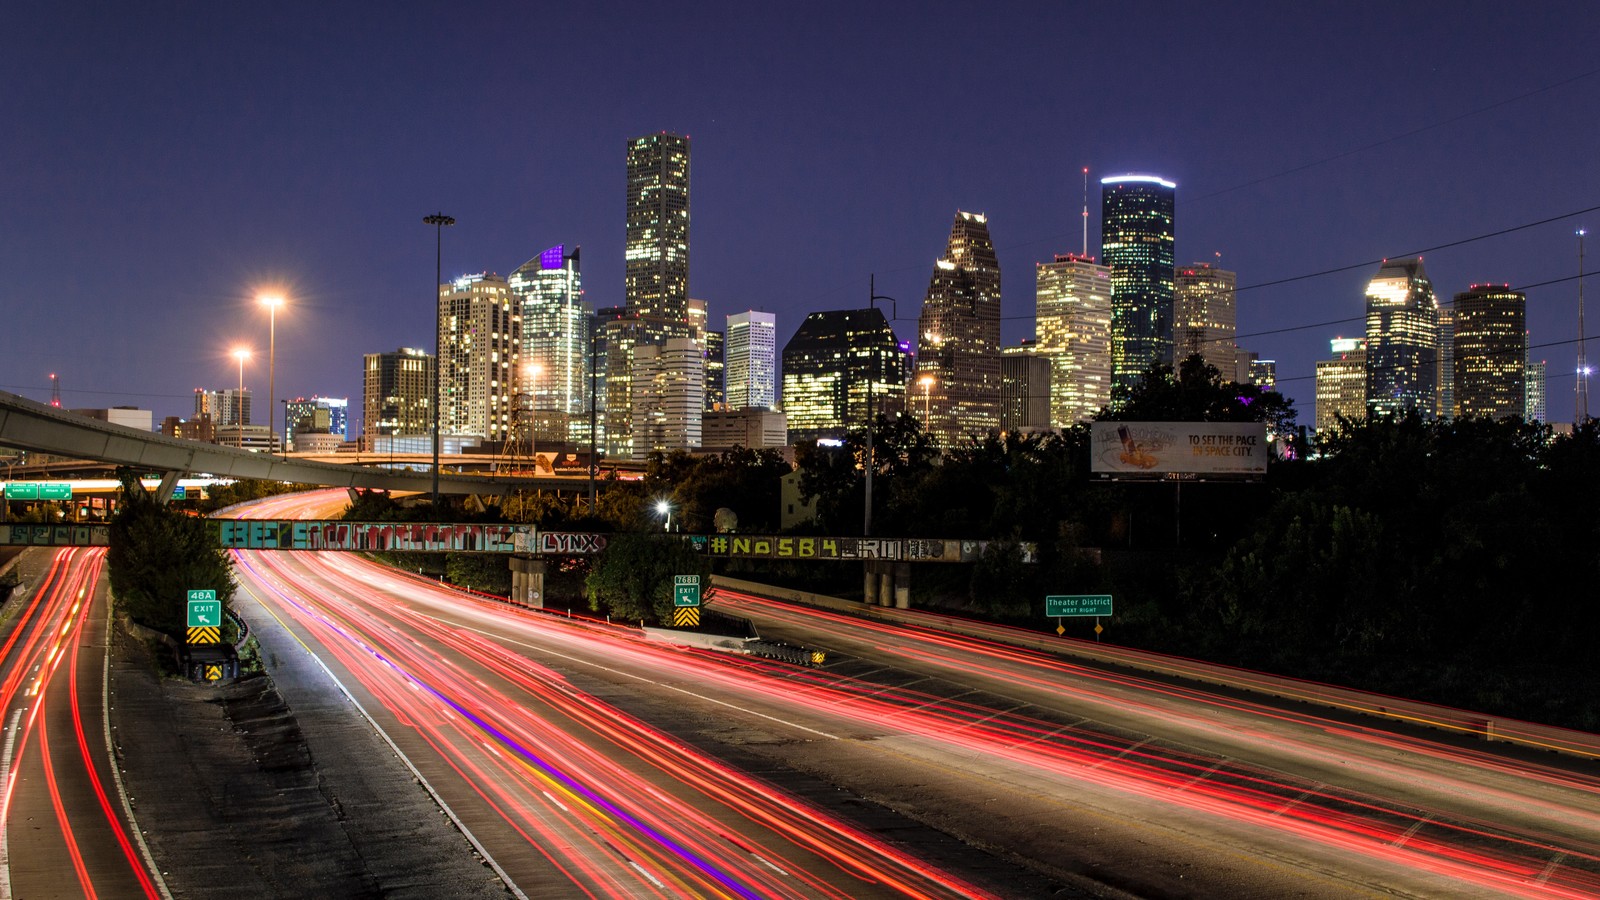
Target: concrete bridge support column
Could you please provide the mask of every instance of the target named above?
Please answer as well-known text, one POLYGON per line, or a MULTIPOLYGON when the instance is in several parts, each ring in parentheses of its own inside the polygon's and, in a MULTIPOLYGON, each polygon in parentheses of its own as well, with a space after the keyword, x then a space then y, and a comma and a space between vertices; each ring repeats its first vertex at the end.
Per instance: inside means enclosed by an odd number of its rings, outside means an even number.
POLYGON ((878 604, 878 580, 874 562, 869 560, 864 562, 863 602, 870 606, 878 604))
POLYGON ((896 609, 910 609, 909 585, 910 563, 906 562, 893 563, 894 573, 894 595, 893 604, 896 609))
POLYGON ((178 471, 168 471, 163 474, 162 479, 156 491, 156 502, 164 507, 169 503, 173 495, 182 472, 178 471))
POLYGON ((513 556, 507 561, 512 575, 511 602, 534 608, 544 608, 544 579, 546 571, 546 561, 540 556, 513 556))

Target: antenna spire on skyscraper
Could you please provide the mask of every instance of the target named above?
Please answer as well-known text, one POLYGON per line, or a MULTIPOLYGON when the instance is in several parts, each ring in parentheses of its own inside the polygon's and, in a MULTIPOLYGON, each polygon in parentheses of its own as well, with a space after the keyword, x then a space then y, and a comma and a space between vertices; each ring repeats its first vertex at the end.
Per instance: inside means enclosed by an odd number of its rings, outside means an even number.
POLYGON ((1087 203, 1088 179, 1089 168, 1084 166, 1083 171, 1083 191, 1082 224, 1083 233, 1082 240, 1082 256, 1087 259, 1088 255, 1087 250, 1087 244, 1089 213, 1087 203))
POLYGON ((1577 232, 1579 269, 1578 278, 1578 336, 1575 392, 1576 396, 1575 425, 1580 425, 1589 418, 1588 401, 1588 386, 1589 368, 1586 361, 1585 338, 1583 279, 1584 275, 1584 243, 1585 229, 1580 228, 1577 232))

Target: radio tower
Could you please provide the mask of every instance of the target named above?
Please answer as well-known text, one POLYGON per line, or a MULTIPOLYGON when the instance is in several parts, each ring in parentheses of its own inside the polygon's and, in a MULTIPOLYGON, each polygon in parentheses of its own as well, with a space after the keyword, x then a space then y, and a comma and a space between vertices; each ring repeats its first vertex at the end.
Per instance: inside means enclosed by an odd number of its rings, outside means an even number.
POLYGON ((57 408, 61 408, 61 401, 59 381, 57 374, 51 372, 50 377, 52 389, 51 406, 57 408))
POLYGON ((1580 228, 1577 232, 1578 242, 1579 273, 1578 282, 1578 330, 1576 380, 1575 386, 1576 398, 1575 425, 1581 426, 1589 418, 1588 401, 1588 379, 1590 372, 1586 359, 1585 339, 1583 279, 1584 269, 1584 242, 1585 230, 1580 228))

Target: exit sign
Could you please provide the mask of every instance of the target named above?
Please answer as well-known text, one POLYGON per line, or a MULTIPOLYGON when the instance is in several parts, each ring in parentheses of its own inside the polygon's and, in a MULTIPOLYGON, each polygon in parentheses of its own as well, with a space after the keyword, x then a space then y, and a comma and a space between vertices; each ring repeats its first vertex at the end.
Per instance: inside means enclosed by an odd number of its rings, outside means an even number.
POLYGON ((1113 607, 1111 595, 1051 595, 1046 597, 1046 617, 1089 616, 1111 616, 1113 607))

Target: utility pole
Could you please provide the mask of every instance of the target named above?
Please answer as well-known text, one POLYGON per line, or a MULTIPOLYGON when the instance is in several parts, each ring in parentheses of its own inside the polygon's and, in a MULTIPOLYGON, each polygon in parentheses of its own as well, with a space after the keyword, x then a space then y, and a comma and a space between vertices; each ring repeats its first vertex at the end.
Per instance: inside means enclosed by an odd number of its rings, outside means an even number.
POLYGON ((431 494, 433 507, 436 512, 440 502, 439 476, 440 460, 440 384, 442 364, 442 349, 439 335, 441 320, 438 296, 438 289, 441 279, 442 253, 442 227, 455 224, 455 218, 439 213, 424 217, 423 222, 436 227, 436 274, 431 293, 435 310, 435 361, 431 403, 432 421, 432 489, 431 494))

